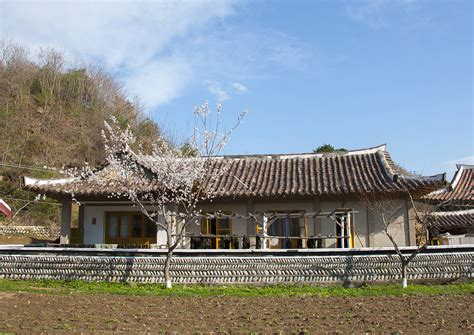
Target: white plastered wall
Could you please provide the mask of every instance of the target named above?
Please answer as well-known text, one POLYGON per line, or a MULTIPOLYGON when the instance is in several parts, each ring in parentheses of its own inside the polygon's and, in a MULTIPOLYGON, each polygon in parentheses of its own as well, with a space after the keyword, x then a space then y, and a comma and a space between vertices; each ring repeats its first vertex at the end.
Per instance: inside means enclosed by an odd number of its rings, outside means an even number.
MULTIPOLYGON (((275 201, 253 200, 254 212, 298 211, 315 212, 320 211, 329 212, 337 208, 351 208, 356 212, 354 218, 354 230, 356 235, 354 239, 355 247, 372 247, 393 246, 382 230, 382 226, 379 220, 369 213, 359 200, 355 199, 337 200, 311 199, 307 200, 289 200, 275 201)), ((97 244, 104 243, 104 230, 105 212, 110 211, 139 211, 137 207, 125 205, 121 206, 109 205, 100 206, 85 204, 84 211, 84 244, 97 244), (91 224, 94 217, 96 224, 91 224)), ((410 245, 410 229, 406 229, 408 225, 408 216, 406 200, 397 200, 400 208, 398 216, 390 230, 395 239, 400 246, 410 245)), ((317 235, 335 235, 336 229, 334 221, 328 218, 319 218, 317 219, 306 219, 306 230, 308 236, 317 235)), ((216 202, 199 207, 205 212, 225 211, 245 215, 249 213, 247 203, 239 201, 216 202)), ((255 235, 254 226, 249 224, 246 219, 232 218, 232 233, 240 236, 245 235, 255 235)), ((158 228, 157 239, 158 245, 166 243, 166 233, 158 228)), ((200 233, 200 225, 192 223, 186 229, 186 233, 200 233)), ((327 248, 335 247, 335 239, 327 239, 322 246, 327 248)), ((190 248, 190 240, 188 237, 179 247, 184 248, 190 248)))
MULTIPOLYGON (((366 207, 357 199, 349 199, 339 201, 335 200, 329 201, 321 200, 321 211, 326 212, 332 211, 335 208, 351 208, 356 212, 354 215, 354 231, 355 235, 354 242, 354 247, 393 247, 392 243, 384 232, 381 218, 368 211, 366 207)), ((414 235, 414 229, 408 218, 407 204, 405 199, 392 200, 391 208, 396 208, 396 214, 392 224, 389 226, 389 233, 392 235, 399 246, 406 246, 410 245, 410 235, 414 235)), ((336 234, 336 229, 334 221, 328 218, 321 218, 321 225, 317 225, 321 230, 316 232, 323 235, 336 234)), ((336 246, 336 239, 328 239, 323 246, 331 248, 336 246)))
MULTIPOLYGON (((392 200, 391 211, 397 212, 396 213, 389 226, 388 232, 389 232, 399 246, 407 246, 414 243, 414 223, 409 221, 407 203, 405 199, 400 199, 398 200, 392 200)), ((383 224, 380 215, 369 214, 372 216, 370 240, 370 246, 381 247, 392 247, 393 245, 383 230, 383 224)))

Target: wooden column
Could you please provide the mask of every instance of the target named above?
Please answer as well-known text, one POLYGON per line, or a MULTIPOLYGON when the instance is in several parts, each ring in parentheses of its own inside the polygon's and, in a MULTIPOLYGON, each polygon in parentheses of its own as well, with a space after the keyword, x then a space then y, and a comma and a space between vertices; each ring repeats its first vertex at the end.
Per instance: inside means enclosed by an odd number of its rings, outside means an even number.
POLYGON ((405 234, 406 246, 415 246, 416 244, 416 218, 415 213, 410 201, 409 200, 407 196, 405 200, 406 212, 404 216, 404 226, 405 234))
POLYGON ((265 250, 267 249, 268 233, 267 235, 268 222, 268 218, 264 215, 263 214, 262 221, 263 219, 262 223, 263 237, 261 245, 261 249, 265 250))
POLYGON ((60 235, 60 244, 70 244, 71 223, 72 201, 70 197, 69 197, 64 196, 62 200, 61 222, 60 235))
MULTIPOLYGON (((311 219, 313 220, 313 235, 316 236, 322 233, 322 223, 320 218, 315 217, 315 218, 311 219)), ((313 199, 313 213, 317 213, 321 211, 321 201, 319 197, 313 199)), ((325 247, 325 240, 323 240, 322 243, 322 247, 325 247)))
MULTIPOLYGON (((250 218, 248 219, 247 220, 247 234, 248 236, 252 235, 256 235, 256 223, 255 219, 251 218, 250 218)), ((248 199, 247 202, 247 213, 244 214, 252 213, 250 214, 255 214, 254 203, 253 199, 248 199)), ((257 238, 253 237, 248 239, 250 244, 249 248, 252 249, 256 248, 256 239, 257 238)))
MULTIPOLYGON (((247 220, 247 235, 255 235, 256 233, 256 223, 254 219, 250 218, 248 219, 247 220)), ((245 214, 252 213, 250 214, 255 214, 254 205, 254 203, 252 199, 248 199, 247 202, 247 213, 243 213, 245 214)))
POLYGON ((79 207, 78 220, 78 239, 77 243, 83 244, 84 242, 84 209, 85 211, 84 205, 81 204, 79 207))
MULTIPOLYGON (((162 227, 158 226, 157 227, 157 246, 160 248, 167 248, 167 234, 165 230, 162 227)), ((166 221, 164 216, 162 215, 159 216, 159 221, 162 225, 166 225, 166 221)))

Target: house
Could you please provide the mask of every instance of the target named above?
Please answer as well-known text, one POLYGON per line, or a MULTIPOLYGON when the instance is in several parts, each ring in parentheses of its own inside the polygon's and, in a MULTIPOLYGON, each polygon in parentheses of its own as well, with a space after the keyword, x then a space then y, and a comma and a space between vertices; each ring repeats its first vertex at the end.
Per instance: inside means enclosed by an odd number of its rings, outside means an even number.
POLYGON ((428 219, 430 231, 430 237, 434 244, 453 244, 474 243, 474 165, 458 164, 456 172, 449 186, 432 192, 422 198, 423 200, 436 207, 436 211, 429 214, 428 219))
MULTIPOLYGON (((186 229, 186 237, 180 247, 185 248, 241 249, 250 248, 342 248, 392 246, 378 221, 360 202, 360 195, 365 193, 390 194, 393 202, 399 206, 397 224, 389 229, 400 246, 414 245, 416 236, 406 189, 418 199, 445 184, 445 174, 428 177, 408 175, 402 172, 392 160, 384 145, 372 148, 343 152, 319 154, 314 153, 300 154, 228 156, 216 157, 226 165, 225 173, 216 184, 217 196, 211 201, 201 203, 201 210, 209 215, 186 229), (266 225, 256 219, 258 215, 272 218, 266 225)), ((165 244, 165 234, 153 224, 147 221, 138 209, 125 199, 114 198, 115 189, 114 176, 107 172, 107 166, 103 166, 99 174, 100 178, 107 178, 106 186, 91 178, 42 180, 24 177, 24 188, 62 200, 61 243, 69 243, 71 215, 71 196, 68 190, 73 183, 76 187, 74 197, 80 202, 79 213, 79 229, 83 244, 155 245, 159 247, 165 244)))

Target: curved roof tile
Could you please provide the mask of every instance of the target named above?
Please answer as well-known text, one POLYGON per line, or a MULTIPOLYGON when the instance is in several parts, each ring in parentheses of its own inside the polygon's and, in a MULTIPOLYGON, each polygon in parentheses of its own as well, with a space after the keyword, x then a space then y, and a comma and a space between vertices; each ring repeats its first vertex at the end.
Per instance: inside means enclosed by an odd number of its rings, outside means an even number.
MULTIPOLYGON (((354 151, 325 154, 265 155, 241 156, 224 156, 216 159, 216 166, 224 165, 227 171, 218 181, 214 182, 217 196, 222 198, 273 197, 311 196, 354 194, 370 192, 399 192, 404 189, 406 184, 409 190, 425 194, 444 185, 444 174, 428 177, 401 175, 384 146, 354 151)), ((69 183, 76 183, 76 196, 92 196, 107 195, 115 191, 124 191, 117 189, 119 183, 114 184, 113 178, 109 178, 108 182, 105 187, 94 179, 74 180, 69 183)), ((36 192, 51 194, 62 194, 67 193, 68 183, 56 183, 52 180, 46 182, 29 179, 25 184, 26 188, 36 192)), ((158 190, 160 186, 151 181, 142 187, 144 191, 158 190)), ((145 168, 153 170, 150 166, 145 168)))
POLYGON ((427 220, 429 226, 434 227, 441 229, 447 229, 469 227, 474 227, 474 209, 469 210, 454 211, 440 212, 436 212, 428 215, 427 220))

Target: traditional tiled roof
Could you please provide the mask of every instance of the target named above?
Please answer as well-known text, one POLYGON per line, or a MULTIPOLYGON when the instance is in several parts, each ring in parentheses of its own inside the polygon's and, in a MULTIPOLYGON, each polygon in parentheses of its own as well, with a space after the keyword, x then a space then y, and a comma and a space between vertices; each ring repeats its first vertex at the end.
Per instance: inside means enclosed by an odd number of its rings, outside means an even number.
POLYGON ((429 226, 438 228, 439 229, 448 229, 470 227, 474 227, 474 208, 469 210, 454 211, 440 212, 435 212, 428 215, 427 220, 429 226))
POLYGON ((445 203, 448 205, 452 205, 474 207, 474 165, 469 165, 457 164, 457 170, 449 187, 438 190, 430 193, 423 198, 424 199, 432 203, 445 203))
MULTIPOLYGON (((362 150, 324 154, 300 154, 268 155, 226 156, 215 158, 216 167, 224 166, 226 172, 214 185, 218 198, 237 198, 258 197, 263 198, 309 196, 324 196, 357 194, 369 192, 400 192, 407 188, 421 195, 445 185, 445 174, 427 177, 404 175, 399 171, 386 150, 386 145, 362 150)), ((69 183, 79 183, 75 196, 102 196, 110 193, 118 187, 114 179, 108 175, 107 182, 98 184, 95 180, 76 180, 69 183)), ((25 179, 25 187, 36 192, 50 194, 63 194, 71 184, 57 183, 53 180, 45 182, 25 179)), ((143 186, 144 190, 159 189, 158 185, 151 183, 143 186)), ((102 174, 107 177, 106 166, 102 174)))

